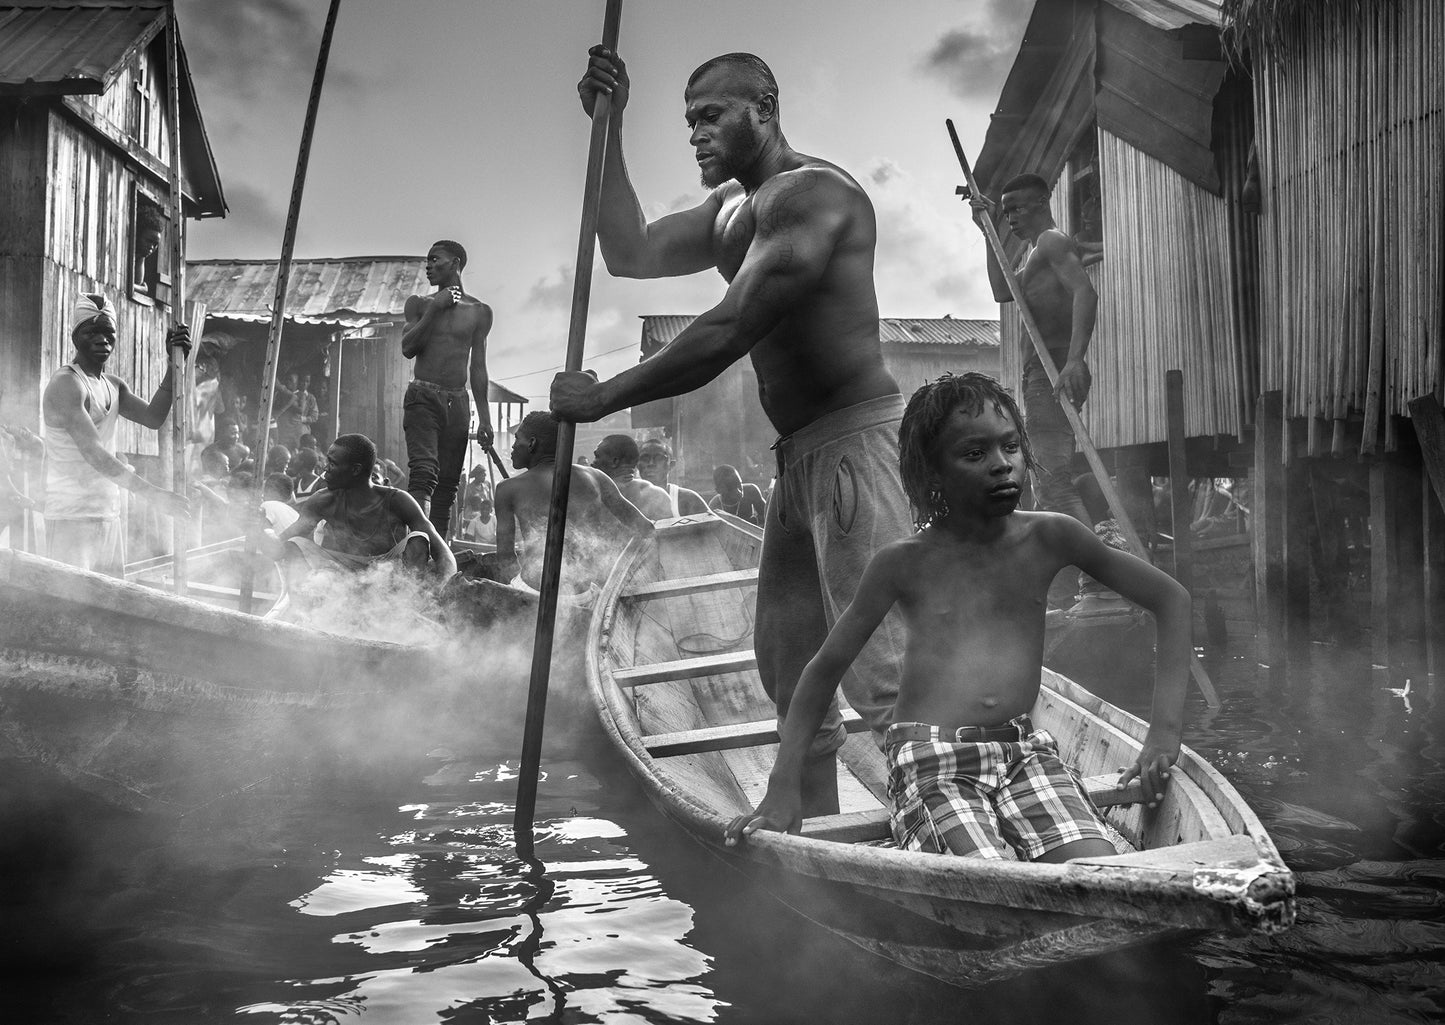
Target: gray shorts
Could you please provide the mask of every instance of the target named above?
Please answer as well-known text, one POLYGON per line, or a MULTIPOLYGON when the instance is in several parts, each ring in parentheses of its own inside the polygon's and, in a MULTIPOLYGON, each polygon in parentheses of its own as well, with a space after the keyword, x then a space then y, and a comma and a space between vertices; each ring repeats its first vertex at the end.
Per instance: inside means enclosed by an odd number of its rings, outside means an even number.
MULTIPOLYGON (((904 407, 901 394, 869 400, 830 414, 777 442, 778 476, 768 508, 760 581, 773 564, 800 572, 807 561, 813 564, 827 628, 831 628, 852 599, 869 560, 880 547, 915 533, 911 513, 900 479, 898 429, 904 407)), ((848 703, 873 730, 878 744, 891 719, 902 671, 906 637, 900 612, 890 612, 843 678, 841 689, 848 703)), ((813 746, 814 754, 837 749, 846 735, 836 708, 831 711, 813 746)), ((797 679, 775 681, 780 716, 784 715, 797 679)), ((810 645, 814 654, 822 638, 797 637, 797 643, 810 645)))

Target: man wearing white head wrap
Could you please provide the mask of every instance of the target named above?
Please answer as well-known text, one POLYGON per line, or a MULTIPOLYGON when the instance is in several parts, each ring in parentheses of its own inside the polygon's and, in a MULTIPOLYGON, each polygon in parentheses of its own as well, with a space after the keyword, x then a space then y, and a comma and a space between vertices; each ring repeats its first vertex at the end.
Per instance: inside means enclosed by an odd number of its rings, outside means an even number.
MULTIPOLYGON (((104 370, 117 341, 115 308, 103 293, 83 293, 72 306, 73 360, 60 368, 48 383, 43 400, 46 452, 45 516, 49 556, 85 569, 121 576, 124 568, 124 536, 118 495, 121 487, 154 501, 168 515, 189 517, 189 505, 185 497, 152 485, 115 456, 115 428, 120 417, 156 430, 164 424, 171 405, 173 387, 170 369, 148 404, 132 393, 124 382, 104 370)), ((168 332, 167 345, 189 351, 191 344, 187 326, 177 325, 168 332)))

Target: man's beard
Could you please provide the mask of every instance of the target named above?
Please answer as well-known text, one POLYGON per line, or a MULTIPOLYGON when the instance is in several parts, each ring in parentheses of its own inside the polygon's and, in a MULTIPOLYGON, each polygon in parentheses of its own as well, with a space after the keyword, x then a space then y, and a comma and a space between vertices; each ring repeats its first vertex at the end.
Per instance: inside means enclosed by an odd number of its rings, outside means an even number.
POLYGON ((736 178, 740 170, 753 160, 761 149, 761 139, 751 122, 744 121, 721 136, 719 144, 712 149, 713 165, 711 169, 703 169, 700 174, 700 181, 705 188, 712 189, 736 178))

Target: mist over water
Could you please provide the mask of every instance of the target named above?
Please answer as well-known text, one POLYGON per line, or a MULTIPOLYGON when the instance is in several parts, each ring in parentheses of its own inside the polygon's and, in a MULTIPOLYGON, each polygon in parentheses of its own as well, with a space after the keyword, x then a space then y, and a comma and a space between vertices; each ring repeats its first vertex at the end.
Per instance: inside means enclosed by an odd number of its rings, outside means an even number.
MULTIPOLYGON (((945 1022, 1430 1022, 1442 1018, 1445 881, 1445 829, 1438 806, 1445 777, 1445 706, 1424 669, 1380 671, 1364 655, 1316 646, 1309 662, 1270 672, 1243 654, 1206 654, 1224 708, 1212 715, 1191 692, 1186 740, 1221 769, 1259 812, 1300 881, 1300 918, 1293 931, 1266 940, 1213 938, 1147 948, 1041 971, 965 993, 887 965, 812 926, 691 841, 647 804, 574 691, 551 695, 535 847, 547 870, 540 879, 515 858, 511 828, 527 660, 470 678, 485 700, 455 737, 381 773, 316 760, 222 793, 181 815, 117 813, 35 776, 22 781, 34 858, 8 863, 6 879, 30 881, 25 907, 11 903, 2 999, 9 1018, 26 1021, 243 1022, 945 1022)), ((1149 673, 1121 672, 1116 650, 1076 651, 1071 673, 1116 703, 1147 715, 1149 673)), ((529 648, 530 634, 512 631, 490 640, 495 652, 529 648)), ((483 650, 466 654, 477 667, 493 665, 483 650)))

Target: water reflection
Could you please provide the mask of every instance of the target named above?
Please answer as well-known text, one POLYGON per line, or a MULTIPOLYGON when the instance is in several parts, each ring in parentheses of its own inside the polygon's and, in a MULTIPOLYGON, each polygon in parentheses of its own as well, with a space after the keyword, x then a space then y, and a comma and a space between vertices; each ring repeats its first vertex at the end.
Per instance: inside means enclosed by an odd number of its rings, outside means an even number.
MULTIPOLYGON (((1212 656, 1209 668, 1224 705, 1212 715, 1192 696, 1188 741, 1223 770, 1259 812, 1300 881, 1300 918, 1293 931, 1270 939, 1211 939, 1141 949, 1030 974, 966 994, 891 967, 816 928, 695 844, 648 806, 621 764, 593 737, 553 737, 545 756, 535 847, 545 871, 516 860, 511 828, 515 752, 448 753, 380 783, 277 773, 268 781, 172 820, 77 810, 75 833, 44 848, 53 863, 70 866, 72 884, 49 924, 67 931, 44 975, 27 968, 4 981, 6 1018, 25 1021, 390 1023, 394 1022, 919 1023, 969 1021, 1068 1022, 1428 1022, 1445 1017, 1445 838, 1443 710, 1433 677, 1417 668, 1382 671, 1365 656, 1316 647, 1308 658, 1264 672, 1247 659, 1212 656)), ((1148 686, 1104 676, 1089 682, 1112 700, 1147 715, 1148 686)))

